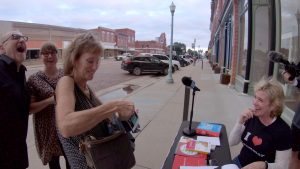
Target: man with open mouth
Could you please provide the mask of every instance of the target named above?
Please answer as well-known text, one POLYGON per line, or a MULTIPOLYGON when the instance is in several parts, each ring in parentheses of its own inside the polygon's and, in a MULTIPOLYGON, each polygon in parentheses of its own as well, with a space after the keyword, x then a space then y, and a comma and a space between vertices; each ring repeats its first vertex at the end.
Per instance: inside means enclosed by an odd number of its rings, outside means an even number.
POLYGON ((21 32, 17 31, 11 31, 0 37, 0 49, 1 53, 0 60, 0 153, 0 168, 19 169, 24 169, 28 167, 28 157, 26 139, 27 135, 29 107, 30 99, 26 86, 26 79, 25 75, 26 67, 22 64, 26 57, 27 48, 26 46, 27 36, 23 36, 21 32))

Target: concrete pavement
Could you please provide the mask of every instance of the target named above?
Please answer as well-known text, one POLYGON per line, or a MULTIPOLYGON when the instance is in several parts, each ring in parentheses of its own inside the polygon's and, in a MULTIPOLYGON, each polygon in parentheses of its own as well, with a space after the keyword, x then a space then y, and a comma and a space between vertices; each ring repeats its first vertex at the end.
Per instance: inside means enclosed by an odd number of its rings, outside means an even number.
MULTIPOLYGON (((239 114, 247 107, 251 106, 252 97, 241 94, 226 85, 222 85, 219 80, 220 74, 214 74, 207 60, 204 60, 204 66, 201 70, 201 62, 197 63, 196 66, 191 65, 180 69, 173 74, 174 84, 167 84, 165 76, 155 77, 143 76, 142 78, 134 79, 112 87, 97 92, 97 96, 103 97, 108 93, 121 89, 126 86, 131 85, 141 86, 123 98, 133 101, 139 110, 140 123, 142 130, 136 137, 136 147, 135 154, 137 163, 134 169, 160 169, 164 162, 172 145, 181 123, 182 119, 185 86, 182 84, 181 79, 184 76, 190 76, 194 80, 201 91, 196 93, 195 97, 194 114, 193 121, 204 121, 221 123, 225 125, 228 133, 230 132, 239 114)), ((30 169, 49 168, 42 165, 40 160, 37 155, 34 145, 33 133, 28 136, 28 144, 30 163, 30 169)), ((236 155, 239 150, 240 146, 231 149, 232 158, 236 155)))

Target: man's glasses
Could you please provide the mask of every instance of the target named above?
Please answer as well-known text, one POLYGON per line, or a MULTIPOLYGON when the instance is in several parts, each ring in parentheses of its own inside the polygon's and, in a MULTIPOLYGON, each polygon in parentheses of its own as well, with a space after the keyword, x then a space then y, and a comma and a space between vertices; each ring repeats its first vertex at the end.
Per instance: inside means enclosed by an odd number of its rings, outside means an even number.
POLYGON ((47 57, 52 56, 56 56, 58 54, 55 52, 51 52, 47 53, 43 53, 41 54, 47 57))
POLYGON ((27 36, 23 36, 18 34, 13 34, 4 41, 1 43, 3 44, 9 40, 9 39, 16 40, 20 40, 21 39, 25 41, 28 41, 28 37, 27 36))

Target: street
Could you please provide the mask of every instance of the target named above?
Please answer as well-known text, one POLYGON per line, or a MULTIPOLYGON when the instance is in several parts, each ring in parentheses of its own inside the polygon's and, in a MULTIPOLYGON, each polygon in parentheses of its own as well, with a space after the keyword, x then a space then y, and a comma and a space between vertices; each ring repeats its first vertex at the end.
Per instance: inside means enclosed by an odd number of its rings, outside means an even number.
MULTIPOLYGON (((130 74, 127 72, 121 69, 121 61, 116 61, 112 58, 108 58, 110 59, 102 59, 99 67, 94 76, 93 80, 89 82, 90 87, 95 91, 96 91, 107 88, 108 87, 113 86, 122 82, 130 80, 139 77, 130 74)), ((41 66, 29 67, 26 73, 27 78, 34 73, 38 71, 43 69, 43 68, 42 64, 41 66)), ((59 64, 60 66, 61 68, 61 64, 59 64)))

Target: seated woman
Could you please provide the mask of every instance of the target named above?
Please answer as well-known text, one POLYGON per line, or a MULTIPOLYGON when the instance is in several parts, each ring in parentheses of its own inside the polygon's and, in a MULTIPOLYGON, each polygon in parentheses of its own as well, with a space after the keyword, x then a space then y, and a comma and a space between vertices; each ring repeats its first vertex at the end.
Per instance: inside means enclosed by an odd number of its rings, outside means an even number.
POLYGON ((253 102, 253 108, 246 109, 240 116, 229 136, 229 142, 230 146, 236 145, 242 141, 243 145, 241 153, 232 161, 241 168, 246 169, 286 169, 289 163, 291 147, 291 131, 289 126, 284 122, 280 116, 282 114, 284 103, 284 93, 281 85, 277 82, 270 80, 261 79, 254 87, 255 96, 253 102))

